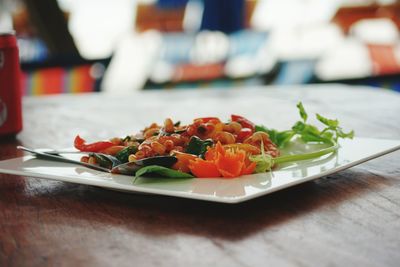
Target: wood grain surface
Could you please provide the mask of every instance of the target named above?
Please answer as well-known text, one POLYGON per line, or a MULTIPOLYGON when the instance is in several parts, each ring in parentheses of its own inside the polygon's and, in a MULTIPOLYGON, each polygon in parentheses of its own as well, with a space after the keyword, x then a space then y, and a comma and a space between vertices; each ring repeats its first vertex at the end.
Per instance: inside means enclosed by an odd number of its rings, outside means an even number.
MULTIPOLYGON (((0 174, 0 266, 400 266, 400 150, 393 153, 327 177, 303 184, 240 204, 230 205, 160 196, 122 193, 89 186, 17 176, 0 174)), ((24 99, 24 131, 15 138, 0 141, 0 160, 22 155, 15 147, 20 144, 36 148, 46 147, 61 148, 70 146, 77 132, 89 140, 121 136, 137 131, 152 122, 162 122, 167 116, 188 122, 194 117, 210 115, 226 118, 232 113, 242 114, 257 122, 281 129, 289 127, 297 118, 295 103, 301 99, 309 113, 319 112, 329 117, 337 117, 346 129, 355 129, 356 136, 400 139, 400 95, 384 90, 334 85, 326 86, 238 89, 231 90, 163 91, 140 92, 129 95, 116 95, 94 94, 75 96, 70 95, 24 99)))

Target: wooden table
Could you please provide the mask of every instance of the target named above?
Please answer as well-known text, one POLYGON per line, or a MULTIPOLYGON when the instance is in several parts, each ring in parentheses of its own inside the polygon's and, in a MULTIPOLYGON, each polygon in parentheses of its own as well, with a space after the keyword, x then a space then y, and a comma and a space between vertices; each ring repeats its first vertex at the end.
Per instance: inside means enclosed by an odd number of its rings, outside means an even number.
MULTIPOLYGON (((227 205, 160 196, 122 193, 88 186, 9 175, 0 175, 0 266, 395 266, 400 265, 400 151, 399 151, 332 175, 241 204, 227 205)), ((357 136, 400 139, 400 95, 384 90, 335 85, 329 86, 216 90, 145 92, 121 96, 98 94, 74 96, 70 95, 24 99, 24 129, 16 140, 2 140, 0 147, 0 160, 22 155, 15 147, 19 144, 31 147, 70 147, 74 136, 78 133, 90 140, 124 135, 138 130, 153 121, 162 122, 165 117, 178 118, 187 122, 193 117, 212 115, 227 118, 230 113, 237 113, 281 129, 289 127, 297 118, 296 103, 301 99, 309 113, 319 112, 327 116, 339 118, 344 128, 355 130, 357 136)))

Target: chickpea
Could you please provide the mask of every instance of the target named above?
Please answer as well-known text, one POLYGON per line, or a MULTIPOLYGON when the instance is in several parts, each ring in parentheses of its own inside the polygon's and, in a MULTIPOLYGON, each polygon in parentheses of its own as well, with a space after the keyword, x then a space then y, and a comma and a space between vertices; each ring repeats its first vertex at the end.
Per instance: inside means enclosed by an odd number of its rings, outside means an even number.
POLYGON ((97 163, 95 158, 93 157, 89 157, 88 162, 90 164, 96 165, 97 163))
POLYGON ((135 153, 136 159, 141 159, 146 157, 146 155, 144 151, 139 151, 135 153))
POLYGON ((173 133, 174 131, 174 126, 173 121, 169 118, 167 118, 164 122, 164 131, 168 133, 173 133))
POLYGON ((151 146, 152 150, 156 153, 160 155, 163 155, 164 154, 166 150, 165 146, 160 143, 156 141, 153 141, 150 146, 151 146))
POLYGON ((256 132, 251 136, 245 140, 244 139, 244 143, 248 143, 251 144, 260 146, 261 142, 265 145, 271 143, 271 141, 268 134, 264 132, 259 132, 261 131, 257 132, 256 132))
POLYGON ((225 125, 226 124, 224 124, 220 122, 220 123, 215 124, 215 126, 214 131, 217 132, 223 131, 223 129, 225 125))
POLYGON ((137 160, 137 156, 133 154, 131 154, 130 156, 129 154, 128 161, 131 162, 135 162, 137 160))
MULTIPOLYGON (((139 147, 139 151, 143 152, 143 157, 149 157, 153 155, 154 153, 149 143, 142 143, 139 147)), ((142 156, 141 154, 137 155, 137 153, 135 154, 138 158, 142 156)))
POLYGON ((216 141, 218 141, 222 143, 223 144, 231 144, 235 143, 235 139, 234 135, 228 132, 222 131, 216 133, 213 138, 216 141))
POLYGON ((158 134, 159 130, 158 128, 151 128, 147 130, 144 133, 144 138, 146 139, 151 137, 157 134, 158 134))
POLYGON ((268 134, 264 132, 255 132, 252 136, 248 137, 243 143, 246 144, 250 144, 259 148, 261 148, 261 143, 263 144, 265 152, 270 155, 274 157, 278 156, 279 155, 279 151, 277 148, 271 141, 268 134))
POLYGON ((223 127, 223 131, 228 132, 232 132, 232 128, 231 128, 230 124, 224 124, 223 127))
POLYGON ((160 128, 160 127, 157 123, 153 123, 148 127, 151 128, 160 128))
POLYGON ((171 140, 173 141, 174 145, 182 145, 183 143, 182 136, 178 134, 171 134, 170 139, 171 140))
POLYGON ((164 144, 165 149, 168 153, 169 152, 172 150, 173 150, 174 146, 174 142, 171 140, 166 140, 164 144))
POLYGON ((229 124, 232 131, 232 133, 237 134, 241 131, 242 127, 242 125, 240 123, 236 122, 230 122, 229 124))

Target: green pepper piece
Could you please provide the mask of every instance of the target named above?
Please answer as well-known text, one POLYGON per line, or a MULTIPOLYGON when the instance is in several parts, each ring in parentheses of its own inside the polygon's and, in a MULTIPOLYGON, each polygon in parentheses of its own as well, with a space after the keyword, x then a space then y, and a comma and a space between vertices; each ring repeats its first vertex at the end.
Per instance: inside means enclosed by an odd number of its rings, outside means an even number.
POLYGON ((138 151, 137 147, 135 146, 130 146, 126 147, 117 153, 115 157, 122 163, 124 163, 128 162, 129 155, 134 154, 138 151))
POLYGON ((213 140, 209 139, 203 140, 196 136, 192 136, 187 147, 185 151, 186 153, 193 154, 198 156, 203 157, 205 153, 207 150, 207 148, 213 146, 214 143, 213 140))

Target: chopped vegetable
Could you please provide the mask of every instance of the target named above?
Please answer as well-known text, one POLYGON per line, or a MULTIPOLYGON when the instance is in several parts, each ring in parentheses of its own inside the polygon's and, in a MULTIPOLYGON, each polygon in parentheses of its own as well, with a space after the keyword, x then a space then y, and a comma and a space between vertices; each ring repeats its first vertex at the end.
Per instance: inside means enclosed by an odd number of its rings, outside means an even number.
POLYGON ((78 135, 75 138, 74 143, 74 147, 79 150, 83 152, 98 152, 105 149, 115 145, 111 142, 107 141, 101 141, 89 144, 86 144, 86 141, 83 139, 78 135))

